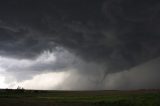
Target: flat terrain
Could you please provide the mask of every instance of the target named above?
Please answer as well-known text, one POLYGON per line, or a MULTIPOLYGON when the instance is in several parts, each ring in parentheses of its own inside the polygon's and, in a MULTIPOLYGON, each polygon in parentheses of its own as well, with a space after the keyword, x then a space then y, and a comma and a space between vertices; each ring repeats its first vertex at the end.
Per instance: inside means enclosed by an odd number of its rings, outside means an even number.
POLYGON ((11 90, 8 89, 4 90, 0 90, 0 106, 160 106, 160 90, 146 90, 126 91, 48 91, 28 90, 11 90))

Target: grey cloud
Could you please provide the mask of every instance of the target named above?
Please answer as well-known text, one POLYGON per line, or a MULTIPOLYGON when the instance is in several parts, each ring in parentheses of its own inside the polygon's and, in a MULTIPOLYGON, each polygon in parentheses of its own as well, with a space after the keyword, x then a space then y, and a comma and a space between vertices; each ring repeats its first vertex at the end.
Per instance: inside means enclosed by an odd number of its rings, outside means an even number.
POLYGON ((154 1, 148 0, 140 0, 142 1, 136 0, 118 0, 120 1, 112 0, 106 0, 105 4, 104 2, 104 6, 103 8, 107 18, 108 16, 112 18, 114 18, 125 21, 139 22, 143 23, 141 22, 147 22, 152 21, 157 18, 158 12, 159 14, 159 8, 160 10, 158 2, 160 1, 156 0, 154 1))
MULTIPOLYGON (((84 63, 81 62, 77 67, 73 62, 64 63, 59 62, 54 64, 38 64, 32 67, 28 67, 31 69, 38 70, 53 69, 66 67, 72 65, 79 69, 82 74, 84 69, 88 74, 93 73, 85 70, 91 67, 88 69, 93 69, 93 64, 86 67, 82 64, 88 63, 92 63, 100 65, 100 66, 106 75, 106 77, 108 73, 113 73, 129 69, 148 61, 153 59, 159 57, 160 49, 160 34, 159 30, 160 24, 159 19, 160 7, 159 9, 160 2, 157 0, 151 1, 153 0, 117 0, 91 0, 93 1, 87 0, 84 1, 80 0, 55 0, 51 1, 49 0, 45 1, 41 0, 37 1, 27 0, 15 0, 13 1, 9 0, 1 1, 0 6, 0 55, 13 57, 21 59, 25 58, 30 59, 34 59, 40 54, 44 51, 56 51, 56 47, 62 47, 75 55, 84 61, 84 63)), ((65 61, 64 59, 61 60, 65 61)))
POLYGON ((160 75, 159 68, 160 58, 158 58, 153 60, 152 60, 148 62, 133 68, 129 70, 127 70, 113 74, 108 75, 105 80, 106 84, 105 83, 106 88, 111 89, 142 89, 146 88, 147 89, 151 89, 158 88, 156 89, 160 88, 159 83, 160 83, 159 78, 159 73, 160 75))
MULTIPOLYGON (((64 79, 68 81, 66 84, 68 84, 66 87, 69 85, 70 87, 70 89, 97 89, 102 88, 103 85, 102 80, 103 79, 106 68, 105 64, 101 64, 94 62, 87 62, 73 54, 65 50, 66 49, 58 48, 60 49, 54 52, 49 52, 48 51, 49 55, 47 55, 44 53, 39 56, 35 59, 30 60, 28 59, 18 59, 1 57, 1 62, 0 67, 4 69, 6 71, 2 74, 5 76, 9 76, 7 77, 6 78, 6 83, 10 84, 13 81, 22 82, 27 80, 31 80, 35 77, 34 76, 52 72, 53 73, 66 72, 68 75, 69 73, 69 79, 64 79), (74 86, 79 80, 81 82, 79 86, 74 86), (51 56, 54 55, 55 57, 55 59, 51 56), (70 83, 72 83, 72 87, 70 84, 70 83), (71 77, 73 78, 70 79, 70 76, 71 77), (87 85, 86 83, 87 81, 87 85)), ((58 85, 57 89, 64 89, 59 86, 58 85)), ((64 85, 66 85, 65 84, 61 84, 64 85)), ((54 88, 55 90, 55 85, 54 88)))
POLYGON ((81 90, 91 90, 89 89, 96 90, 107 90, 105 89, 112 90, 119 90, 138 89, 158 89, 160 88, 159 83, 160 83, 159 78, 159 70, 160 66, 159 65, 160 61, 160 58, 159 58, 152 60, 143 64, 133 68, 129 70, 125 70, 120 72, 108 74, 107 75, 103 81, 103 83, 100 79, 102 78, 103 72, 101 75, 99 71, 96 71, 97 68, 90 74, 79 73, 78 71, 72 71, 70 72, 70 76, 65 79, 67 80, 65 80, 57 86, 56 85, 55 89, 68 90, 74 90, 72 89, 81 90), (96 73, 95 75, 92 73, 96 73), (78 81, 78 85, 77 83, 78 81))

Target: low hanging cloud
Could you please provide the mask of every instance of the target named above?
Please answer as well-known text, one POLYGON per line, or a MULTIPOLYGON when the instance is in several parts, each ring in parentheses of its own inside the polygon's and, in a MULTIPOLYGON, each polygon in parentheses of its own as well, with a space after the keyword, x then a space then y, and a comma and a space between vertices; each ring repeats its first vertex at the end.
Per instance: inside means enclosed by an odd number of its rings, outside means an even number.
MULTIPOLYGON (((115 80, 120 78, 127 73, 126 81, 132 77, 129 70, 131 70, 136 67, 159 57, 160 49, 160 34, 159 30, 160 26, 159 18, 160 8, 160 0, 119 0, 84 0, 86 1, 78 0, 34 0, 35 1, 29 0, 6 0, 0 3, 0 68, 5 76, 13 76, 17 82, 25 82, 25 80, 29 80, 39 78, 34 76, 45 74, 52 72, 55 73, 66 72, 71 73, 67 83, 68 85, 72 85, 69 89, 91 89, 124 88, 122 87, 113 85, 106 85, 107 82, 119 83, 115 80), (81 81, 81 85, 77 86, 77 82, 81 81), (109 80, 113 78, 113 81, 109 80)), ((59 85, 59 89, 67 88, 61 85, 59 85)), ((142 71, 132 71, 136 73, 135 76, 142 71)), ((147 77, 144 73, 144 79, 150 79, 147 77)), ((132 86, 128 88, 130 89, 136 87, 132 86)), ((153 86, 152 84, 148 84, 148 86, 153 86)), ((153 73, 157 73, 157 71, 153 71, 153 73)), ((10 82, 9 78, 6 77, 10 82)))
POLYGON ((160 83, 159 77, 160 71, 159 73, 160 65, 159 67, 160 58, 158 58, 153 60, 139 66, 132 68, 132 69, 119 72, 115 73, 107 74, 107 75, 103 81, 103 83, 98 76, 100 76, 99 72, 97 70, 97 74, 93 75, 88 75, 80 73, 74 72, 76 71, 69 72, 69 77, 65 77, 67 78, 57 86, 55 87, 62 90, 71 90, 75 89, 80 90, 88 90, 92 89, 97 90, 107 90, 105 89, 112 90, 117 90, 136 89, 153 89, 160 88, 159 83, 160 83), (77 83, 78 81, 78 85, 77 83))
POLYGON ((133 68, 129 70, 125 70, 120 72, 112 73, 106 75, 106 70, 107 70, 105 65, 99 64, 92 62, 86 62, 67 51, 61 48, 60 52, 56 53, 49 52, 45 51, 34 60, 18 60, 11 58, 7 58, 3 57, 0 58, 1 62, 0 66, 1 68, 1 72, 0 72, 3 76, 3 82, 4 80, 3 86, 7 87, 16 88, 17 86, 21 86, 27 89, 49 89, 70 90, 88 90, 93 89, 91 90, 118 89, 138 89, 149 88, 151 89, 160 87, 157 85, 159 82, 159 75, 159 58, 133 68), (56 67, 57 62, 63 64, 63 67, 56 67), (47 67, 40 70, 34 70, 40 67, 47 67), (7 62, 12 62, 13 64, 8 65, 9 63, 7 62), (52 62, 52 65, 55 67, 49 67, 52 62), (104 77, 105 74, 105 78, 104 77))
MULTIPOLYGON (((89 86, 93 84, 94 83, 98 84, 104 76, 105 71, 104 71, 106 67, 104 65, 95 63, 96 62, 90 62, 88 63, 81 59, 77 57, 77 56, 62 48, 58 48, 57 51, 53 52, 45 51, 34 59, 19 59, 3 57, 0 57, 1 64, 0 65, 1 70, 3 70, 0 74, 2 74, 3 75, 5 79, 5 83, 8 84, 9 87, 14 88, 20 85, 26 88, 35 89, 65 89, 60 87, 59 83, 60 84, 64 85, 63 81, 67 80, 68 78, 72 77, 73 79, 67 81, 69 82, 72 80, 78 81, 78 79, 81 80, 86 79, 83 81, 85 81, 89 80, 90 84, 89 86), (39 83, 34 84, 36 83, 34 82, 39 81, 39 83), (82 74, 81 78, 78 76, 82 74), (95 80, 100 80, 98 81, 95 80)), ((65 87, 66 89, 73 88, 74 84, 72 85, 67 85, 70 86, 69 88, 65 87)), ((84 85, 83 87, 87 89, 87 84, 86 87, 84 85)), ((82 81, 82 83, 80 85, 84 83, 82 81)), ((83 88, 78 88, 81 89, 83 88)))

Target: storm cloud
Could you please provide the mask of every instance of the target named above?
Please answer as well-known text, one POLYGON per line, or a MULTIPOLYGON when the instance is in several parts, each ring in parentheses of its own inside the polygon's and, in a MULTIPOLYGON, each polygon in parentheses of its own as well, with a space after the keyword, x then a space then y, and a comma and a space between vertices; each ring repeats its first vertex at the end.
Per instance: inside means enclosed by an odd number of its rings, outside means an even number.
MULTIPOLYGON (((74 86, 69 89, 79 89, 74 87, 78 81, 83 79, 80 86, 85 89, 107 89, 106 83, 110 81, 107 80, 108 78, 115 79, 107 76, 113 75, 117 75, 117 73, 125 74, 125 70, 130 70, 160 56, 160 19, 160 1, 156 0, 84 0, 44 0, 5 0, 0 2, 0 55, 2 60, 0 66, 5 69, 6 72, 10 72, 19 80, 23 81, 27 79, 33 78, 33 76, 41 73, 54 72, 62 72, 66 70, 76 70, 71 72, 71 76, 68 80, 68 84, 74 86), (6 66, 7 57, 15 61, 10 63, 10 67, 6 66), (19 74, 14 74, 18 72, 25 76, 21 78, 19 74), (73 84, 69 84, 73 79, 77 79, 73 84), (49 57, 53 54, 53 57, 49 57), (13 64, 16 61, 18 63, 13 64)), ((153 71, 153 73, 157 73, 157 71, 153 71)), ((147 79, 149 77, 143 77, 147 79)), ((66 86, 65 84, 61 84, 66 86)))

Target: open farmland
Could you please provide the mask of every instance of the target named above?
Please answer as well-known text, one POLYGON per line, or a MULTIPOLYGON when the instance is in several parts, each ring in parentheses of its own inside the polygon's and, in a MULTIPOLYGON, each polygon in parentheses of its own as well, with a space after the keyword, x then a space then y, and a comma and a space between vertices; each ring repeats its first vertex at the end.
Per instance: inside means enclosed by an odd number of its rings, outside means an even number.
POLYGON ((112 106, 160 106, 160 91, 158 90, 148 90, 128 91, 48 91, 28 90, 1 90, 0 93, 0 106, 46 106, 107 106, 105 105, 112 106))

